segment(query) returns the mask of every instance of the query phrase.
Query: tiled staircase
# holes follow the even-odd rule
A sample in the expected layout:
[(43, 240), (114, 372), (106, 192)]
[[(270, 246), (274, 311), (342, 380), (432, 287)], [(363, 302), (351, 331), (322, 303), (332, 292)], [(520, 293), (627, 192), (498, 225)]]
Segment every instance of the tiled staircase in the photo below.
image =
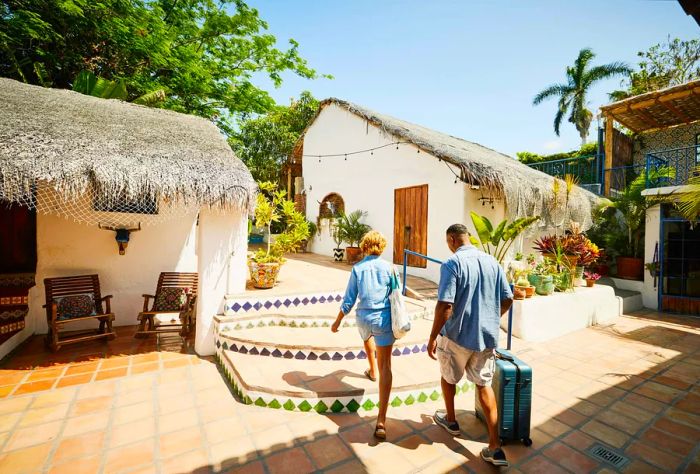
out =
[[(367, 356), (355, 325), (354, 314), (347, 315), (339, 333), (331, 333), (330, 328), (338, 312), (341, 295), (338, 291), (312, 294), (263, 297), (228, 297), (225, 305), (226, 313), (216, 317), (216, 333), (217, 359), (239, 398), (245, 403), (277, 409), (324, 412), (351, 412), (376, 409), (378, 401), (378, 385), (362, 375), (368, 367)], [(392, 364), (393, 386), (390, 402), (392, 406), (409, 405), (430, 399), (435, 400), (441, 397), (438, 363), (428, 357), (426, 343), (432, 324), (433, 303), (407, 299), (407, 306), (413, 322), (411, 332), (394, 345)], [(471, 385), (466, 382), (459, 387), (460, 392), (471, 390)]]

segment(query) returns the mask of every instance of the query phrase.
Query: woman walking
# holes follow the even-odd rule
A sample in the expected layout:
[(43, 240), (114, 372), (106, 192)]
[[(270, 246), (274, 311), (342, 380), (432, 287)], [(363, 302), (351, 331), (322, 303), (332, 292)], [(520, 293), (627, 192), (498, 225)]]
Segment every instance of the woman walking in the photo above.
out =
[(379, 411), (374, 436), (381, 440), (386, 440), (386, 415), (392, 384), (391, 359), (392, 347), (395, 340), (392, 331), (390, 297), (393, 267), (390, 263), (380, 258), (387, 244), (385, 237), (380, 232), (370, 231), (363, 238), (359, 246), (366, 257), (353, 267), (343, 302), (335, 322), (332, 327), (332, 332), (337, 332), (344, 317), (350, 313), (357, 300), (356, 320), (359, 333), (363, 340), (370, 368), (364, 372), (370, 380), (375, 381), (379, 378)]

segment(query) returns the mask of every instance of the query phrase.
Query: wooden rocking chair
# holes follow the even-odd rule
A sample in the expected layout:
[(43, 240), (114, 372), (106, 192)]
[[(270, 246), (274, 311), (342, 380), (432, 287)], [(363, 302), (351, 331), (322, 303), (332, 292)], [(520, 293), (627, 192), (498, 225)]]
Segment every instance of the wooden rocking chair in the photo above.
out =
[[(46, 342), (52, 351), (58, 351), (63, 345), (101, 338), (111, 340), (117, 337), (111, 326), (115, 316), (111, 311), (111, 302), (112, 295), (101, 296), (99, 279), (97, 274), (68, 277), (48, 278), (44, 279), (46, 302), (44, 306), (47, 315), (48, 331)], [(99, 320), (99, 328), (95, 330), (81, 331), (61, 337), (60, 330), (68, 324), (93, 319)]]
[[(143, 294), (144, 300), (143, 310), (138, 316), (139, 325), (135, 335), (136, 339), (145, 337), (150, 334), (169, 332), (179, 332), (181, 336), (185, 337), (191, 333), (195, 326), (195, 313), (198, 279), (198, 273), (168, 272), (162, 272), (159, 278), (155, 295)], [(165, 323), (156, 320), (156, 315), (172, 315), (171, 323)], [(149, 310), (149, 302), (152, 298), (154, 301), (152, 306)]]

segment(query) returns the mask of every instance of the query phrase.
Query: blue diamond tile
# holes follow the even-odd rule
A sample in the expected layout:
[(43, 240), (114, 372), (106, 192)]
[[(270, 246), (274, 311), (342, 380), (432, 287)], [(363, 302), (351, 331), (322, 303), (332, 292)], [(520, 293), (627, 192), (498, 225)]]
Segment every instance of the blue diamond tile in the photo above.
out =
[(282, 357), (282, 353), (279, 349), (275, 349), (272, 353), (272, 356), (277, 358)]
[(336, 295), (335, 300), (336, 301), (338, 302), (342, 300), (343, 299), (341, 295)]
[(234, 303), (231, 307), (231, 308), (234, 312), (238, 312), (243, 307), (238, 303)]
[(283, 306), (289, 307), (292, 303), (292, 301), (288, 299), (285, 299), (283, 303), (285, 305)]
[(425, 344), (424, 343), (421, 347), (421, 352), (427, 352), (427, 345)]
[(357, 358), (360, 359), (367, 359), (367, 354), (362, 350), (358, 353)]
[(344, 358), (347, 360), (354, 360), (356, 357), (354, 353), (353, 352), (349, 352), (345, 354)]
[(241, 307), (246, 311), (248, 311), (253, 307), (249, 302), (245, 302)]
[(313, 297), (309, 300), (311, 304), (316, 304), (318, 302), (318, 298), (316, 298), (315, 296)]
[(409, 355), (411, 354), (411, 350), (407, 347), (404, 347), (403, 352), (402, 350), (402, 355)]
[(270, 309), (273, 305), (270, 301), (266, 301), (263, 306), (266, 308), (264, 309)]
[(325, 303), (326, 302), (326, 298), (323, 296), (322, 296), (317, 300), (321, 303)]
[[(230, 351), (231, 350), (235, 352), (239, 352), (237, 351), (239, 350), (237, 345), (236, 344), (232, 344), (230, 347)], [(225, 342), (224, 344), (226, 344)]]
[(316, 353), (312, 352), (311, 351), (307, 357), (308, 360), (316, 360), (318, 359), (318, 355)]
[(291, 302), (296, 306), (298, 306), (300, 303), (301, 302), (299, 298), (293, 298), (295, 299)]
[(321, 360), (327, 361), (331, 359), (330, 355), (326, 352), (325, 352), (321, 354), (320, 359)]
[(295, 356), (288, 350), (284, 352), (283, 357), (286, 359), (291, 359)]
[(301, 301), (301, 303), (304, 305), (308, 305), (310, 301), (309, 299), (305, 297), (305, 299), (304, 297)]
[(412, 350), (413, 353), (419, 353), (420, 351), (420, 349), (418, 345), (415, 345)]
[(259, 353), (258, 349), (256, 347), (252, 347), (249, 352), (249, 354), (254, 355), (258, 355)]
[(260, 352), (260, 355), (263, 356), (270, 356), (271, 353), (270, 352), (267, 348), (263, 348)]
[(299, 351), (299, 353), (298, 351), (294, 357), (297, 360), (305, 360), (306, 358), (306, 356), (303, 352)]
[(392, 353), (393, 356), (400, 356), (401, 354), (400, 350), (397, 348), (393, 350)]
[(256, 302), (253, 306), (253, 308), (257, 311), (261, 309), (262, 308), (262, 304), (260, 302)]
[(282, 302), (279, 300), (274, 300), (276, 301), (272, 304), (276, 307), (274, 308), (280, 308), (278, 307), (282, 306)]
[(336, 361), (343, 360), (343, 357), (341, 353), (335, 352), (333, 356), (332, 355), (332, 360)]

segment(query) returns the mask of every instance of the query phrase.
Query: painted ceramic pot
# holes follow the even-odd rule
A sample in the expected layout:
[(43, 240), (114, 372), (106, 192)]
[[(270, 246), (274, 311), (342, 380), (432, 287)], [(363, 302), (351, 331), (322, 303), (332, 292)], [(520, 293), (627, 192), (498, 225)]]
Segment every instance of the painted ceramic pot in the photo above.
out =
[(341, 248), (334, 248), (333, 251), (334, 257), (334, 261), (338, 262), (342, 262), (344, 259), (345, 254), (345, 250)]
[(278, 263), (258, 263), (250, 260), (248, 263), (251, 279), (254, 287), (261, 289), (269, 289), (275, 286), (281, 265)]
[(530, 284), (534, 287), (536, 287), (541, 279), (541, 275), (530, 273), (532, 274), (528, 274), (527, 278)]
[(551, 295), (554, 291), (554, 283), (552, 275), (539, 275), (539, 280), (535, 290), (538, 295), (544, 295), (542, 296)]

